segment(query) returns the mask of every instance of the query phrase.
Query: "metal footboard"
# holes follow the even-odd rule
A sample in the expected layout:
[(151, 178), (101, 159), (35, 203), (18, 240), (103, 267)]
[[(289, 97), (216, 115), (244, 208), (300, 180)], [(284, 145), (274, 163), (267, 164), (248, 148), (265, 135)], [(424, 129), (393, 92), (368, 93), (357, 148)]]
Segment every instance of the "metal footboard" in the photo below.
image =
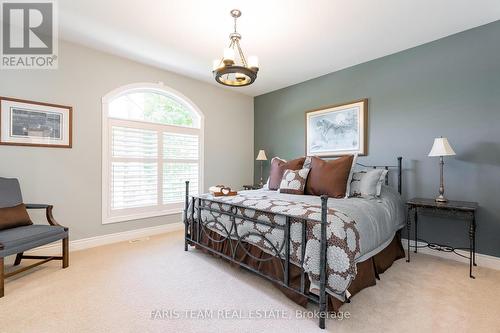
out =
[[(282, 216), (285, 221), (285, 225), (274, 224), (245, 216), (238, 213), (238, 208), (246, 208), (243, 206), (230, 204), (230, 212), (208, 207), (207, 202), (221, 203), (214, 200), (189, 196), (189, 182), (186, 180), (186, 190), (184, 215), (185, 233), (185, 251), (189, 250), (188, 245), (197, 246), (226, 259), (285, 288), (304, 296), (309, 300), (319, 305), (321, 314), (320, 327), (324, 329), (327, 309), (326, 294), (326, 259), (327, 239), (326, 235), (327, 207), (328, 196), (321, 196), (322, 209), (321, 226), (320, 292), (319, 296), (309, 293), (305, 290), (306, 280), (306, 275), (303, 265), (306, 243), (306, 227), (307, 221), (314, 221), (309, 219), (292, 218), (296, 221), (301, 221), (302, 231), (300, 274), (300, 287), (296, 288), (290, 285), (290, 239), (290, 233), (291, 217), (283, 214), (275, 213), (276, 216)], [(236, 219), (239, 219), (283, 230), (284, 236), (280, 247), (278, 248), (264, 235), (253, 232), (239, 233), (237, 228)], [(240, 246), (244, 253), (260, 263), (272, 260), (275, 256), (280, 258), (283, 279), (278, 279), (268, 275), (242, 262), (242, 258), (237, 258), (237, 250)], [(244, 245), (248, 236), (258, 236), (272, 248), (272, 254), (265, 258), (258, 258), (251, 254)], [(202, 235), (212, 241), (217, 243), (232, 239), (237, 242), (229, 241), (231, 255), (224, 254), (202, 243)], [(220, 222), (212, 220), (202, 221), (202, 210), (204, 210), (229, 216), (231, 224), (229, 230)], [(222, 239), (213, 239), (207, 229), (210, 224), (218, 224), (223, 231)], [(253, 211), (265, 213), (265, 211), (252, 208)]]

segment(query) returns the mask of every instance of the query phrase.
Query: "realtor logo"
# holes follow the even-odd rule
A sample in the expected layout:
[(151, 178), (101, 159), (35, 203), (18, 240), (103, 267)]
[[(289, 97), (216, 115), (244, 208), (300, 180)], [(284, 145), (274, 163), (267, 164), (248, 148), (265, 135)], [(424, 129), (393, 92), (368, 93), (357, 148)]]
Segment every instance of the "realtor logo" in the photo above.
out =
[(1, 4), (2, 32), (1, 33), (1, 69), (57, 69), (57, 35), (56, 4), (54, 0), (41, 0), (29, 2), (12, 0), (4, 0)]

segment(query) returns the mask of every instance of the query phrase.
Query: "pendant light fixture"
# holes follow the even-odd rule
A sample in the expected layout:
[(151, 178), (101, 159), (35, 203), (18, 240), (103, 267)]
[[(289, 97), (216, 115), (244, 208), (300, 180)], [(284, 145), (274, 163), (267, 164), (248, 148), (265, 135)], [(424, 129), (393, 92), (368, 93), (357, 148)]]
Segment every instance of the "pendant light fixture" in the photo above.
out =
[(242, 37), (237, 31), (237, 20), (241, 15), (241, 11), (237, 9), (233, 9), (230, 13), (234, 20), (234, 32), (229, 35), (230, 41), (229, 47), (224, 49), (223, 57), (214, 61), (213, 72), (215, 80), (219, 83), (227, 86), (238, 87), (246, 86), (251, 84), (257, 79), (258, 65), (258, 58), (255, 56), (249, 56), (247, 60), (240, 46), (240, 41)]

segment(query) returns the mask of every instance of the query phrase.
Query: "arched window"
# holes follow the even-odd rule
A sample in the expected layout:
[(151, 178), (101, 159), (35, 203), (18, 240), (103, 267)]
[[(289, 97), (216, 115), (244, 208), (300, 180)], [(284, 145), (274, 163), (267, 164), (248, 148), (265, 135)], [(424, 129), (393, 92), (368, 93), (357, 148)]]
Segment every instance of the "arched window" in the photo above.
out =
[(195, 195), (202, 189), (202, 166), (203, 116), (196, 106), (181, 94), (160, 84), (135, 84), (120, 88), (106, 95), (103, 99), (103, 224), (182, 212), (186, 180), (190, 180), (190, 194)]

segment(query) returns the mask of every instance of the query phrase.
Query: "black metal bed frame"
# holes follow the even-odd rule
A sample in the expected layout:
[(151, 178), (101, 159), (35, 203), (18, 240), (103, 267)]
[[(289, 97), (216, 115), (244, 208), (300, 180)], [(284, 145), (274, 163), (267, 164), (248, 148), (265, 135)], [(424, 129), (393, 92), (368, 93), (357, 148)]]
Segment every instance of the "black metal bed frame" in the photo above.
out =
[[(197, 246), (226, 259), (281, 286), (305, 297), (310, 301), (319, 305), (319, 328), (324, 329), (327, 315), (326, 270), (327, 239), (326, 235), (327, 221), (327, 207), (328, 195), (321, 196), (321, 221), (320, 272), (320, 288), (319, 295), (307, 293), (305, 289), (305, 281), (306, 275), (303, 265), (306, 243), (306, 223), (313, 220), (300, 218), (278, 213), (273, 214), (284, 217), (285, 225), (273, 224), (238, 214), (238, 208), (247, 208), (240, 205), (230, 204), (230, 211), (224, 211), (206, 206), (204, 203), (209, 202), (220, 203), (219, 201), (191, 196), (191, 204), (189, 204), (189, 181), (186, 181), (185, 206), (184, 213), (185, 235), (185, 243), (184, 250), (188, 252), (188, 245)], [(300, 289), (290, 286), (289, 280), (290, 260), (290, 219), (300, 220), (302, 225), (301, 259), (300, 266), (301, 272)], [(276, 248), (272, 242), (260, 233), (248, 232), (242, 235), (238, 234), (236, 219), (248, 221), (284, 230), (284, 237), (280, 249)], [(236, 251), (240, 245), (244, 253), (260, 263), (271, 260), (276, 257), (280, 258), (283, 274), (283, 281), (264, 274), (257, 269), (246, 264), (236, 258)], [(274, 253), (266, 258), (258, 258), (252, 255), (243, 244), (246, 238), (253, 235), (260, 237), (272, 247)], [(218, 243), (228, 240), (235, 240), (237, 244), (233, 246), (233, 242), (229, 241), (231, 252), (230, 256), (220, 252), (202, 243), (201, 236), (202, 231), (209, 240)], [(208, 211), (229, 216), (232, 225), (229, 230), (220, 222), (215, 220), (202, 222), (202, 210)], [(384, 166), (356, 164), (364, 167), (371, 168), (398, 169), (398, 191), (401, 195), (402, 177), (402, 157), (397, 157), (397, 166)], [(213, 239), (207, 230), (209, 224), (219, 225), (223, 229), (225, 234), (222, 239)], [(389, 186), (389, 179), (386, 175), (385, 184)], [(282, 257), (283, 247), (285, 247), (284, 262)], [(264, 211), (252, 208), (254, 210), (260, 212)]]

